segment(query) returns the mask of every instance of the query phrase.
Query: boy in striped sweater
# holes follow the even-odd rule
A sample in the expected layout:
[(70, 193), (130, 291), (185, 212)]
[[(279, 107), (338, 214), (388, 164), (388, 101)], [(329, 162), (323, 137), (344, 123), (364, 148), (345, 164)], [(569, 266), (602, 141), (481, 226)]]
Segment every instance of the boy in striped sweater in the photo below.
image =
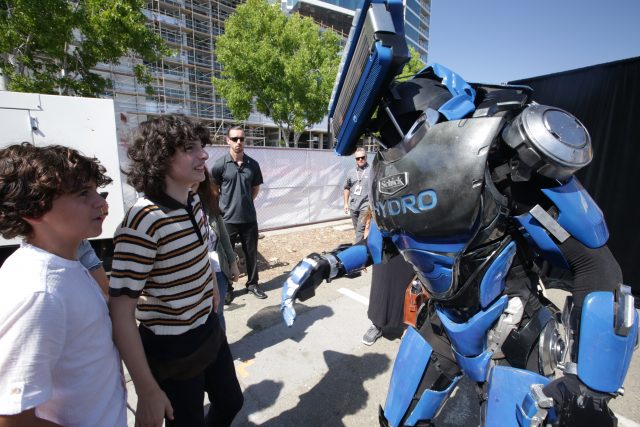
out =
[[(109, 290), (115, 342), (130, 373), (138, 396), (136, 425), (161, 426), (164, 418), (167, 426), (228, 426), (242, 406), (243, 400), (226, 337), (219, 324), (216, 313), (219, 297), (209, 262), (205, 218), (197, 195), (189, 191), (190, 187), (204, 179), (205, 162), (208, 156), (197, 136), (195, 125), (183, 116), (162, 116), (142, 123), (137, 137), (127, 153), (132, 163), (127, 172), (128, 182), (139, 192), (143, 194), (127, 213), (114, 238), (115, 246), (111, 281)], [(203, 400), (206, 391), (212, 404), (207, 416), (203, 416)], [(141, 323), (136, 328), (136, 319)]]

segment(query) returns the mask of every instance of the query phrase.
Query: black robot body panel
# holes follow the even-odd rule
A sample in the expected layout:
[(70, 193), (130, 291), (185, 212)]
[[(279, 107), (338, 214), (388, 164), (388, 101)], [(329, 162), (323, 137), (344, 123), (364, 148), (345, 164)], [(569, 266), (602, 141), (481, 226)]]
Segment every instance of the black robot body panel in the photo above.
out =
[(374, 160), (372, 168), (374, 178), (371, 193), (375, 219), (381, 230), (391, 233), (402, 231), (418, 237), (471, 236), (478, 216), (486, 161), (490, 146), (503, 126), (503, 119), (498, 117), (488, 117), (445, 122), (434, 126), (425, 133), (420, 133), (421, 141), (406, 141), (410, 147), (400, 156), (387, 156), (394, 160), (385, 160), (385, 152), (379, 153)]

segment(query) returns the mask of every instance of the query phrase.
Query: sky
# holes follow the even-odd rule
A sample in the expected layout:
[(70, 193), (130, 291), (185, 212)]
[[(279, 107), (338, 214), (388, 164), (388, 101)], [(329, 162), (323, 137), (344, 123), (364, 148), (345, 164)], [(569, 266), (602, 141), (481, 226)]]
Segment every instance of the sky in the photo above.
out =
[(607, 1), (585, 0), (432, 0), (428, 59), (430, 64), (439, 63), (458, 73), (466, 80), (472, 82), (497, 83), (554, 73), (628, 58), (640, 56), (640, 0), (611, 0)]

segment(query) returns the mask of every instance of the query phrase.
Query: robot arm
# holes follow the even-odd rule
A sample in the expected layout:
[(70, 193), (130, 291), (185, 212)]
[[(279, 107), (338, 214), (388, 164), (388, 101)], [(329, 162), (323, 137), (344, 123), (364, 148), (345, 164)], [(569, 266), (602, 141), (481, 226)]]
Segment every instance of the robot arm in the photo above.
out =
[[(568, 288), (572, 295), (567, 304), (570, 308), (563, 317), (568, 351), (563, 367), (564, 375), (543, 388), (544, 396), (552, 397), (554, 411), (561, 425), (583, 425), (587, 423), (602, 425), (614, 425), (615, 418), (608, 408), (607, 402), (621, 392), (631, 357), (638, 341), (638, 317), (633, 307), (633, 299), (628, 288), (622, 285), (622, 274), (619, 266), (606, 244), (609, 236), (603, 214), (595, 202), (572, 174), (591, 160), (591, 148), (588, 134), (581, 124), (567, 113), (550, 107), (534, 105), (521, 114), (503, 133), (504, 141), (518, 152), (519, 166), (511, 174), (512, 181), (520, 180), (529, 182), (519, 187), (528, 189), (519, 194), (515, 191), (511, 193), (520, 209), (514, 216), (520, 231), (526, 238), (536, 254), (556, 266), (570, 271), (573, 276)], [(563, 131), (556, 132), (558, 141), (541, 131), (537, 123), (543, 117)], [(566, 152), (560, 141), (566, 145), (568, 141), (574, 150)], [(535, 186), (541, 182), (555, 182), (555, 185)], [(534, 416), (534, 406), (530, 406), (530, 417)], [(597, 343), (598, 350), (593, 352), (593, 346)], [(546, 353), (541, 346), (541, 354)]]
[(322, 254), (312, 253), (296, 265), (283, 285), (282, 294), (281, 309), (285, 323), (289, 326), (293, 324), (296, 314), (293, 305), (296, 299), (306, 300), (315, 295), (315, 289), (324, 280), (330, 281), (348, 274), (356, 272), (372, 264), (382, 262), (382, 255), (384, 242), (381, 232), (373, 220), (367, 238), (351, 246), (341, 248), (329, 253)]
[(580, 311), (580, 334), (576, 344), (577, 350), (577, 364), (573, 362), (565, 363), (563, 376), (544, 387), (543, 391), (546, 396), (552, 397), (556, 413), (561, 425), (615, 425), (615, 417), (606, 404), (611, 398), (623, 393), (623, 385), (634, 350), (638, 345), (638, 318), (629, 286), (620, 285), (615, 292), (607, 291), (596, 291), (588, 294)]
[(283, 285), (282, 294), (281, 309), (285, 323), (289, 326), (293, 324), (296, 314), (293, 305), (296, 299), (303, 301), (315, 296), (315, 289), (325, 280), (329, 281), (360, 270), (381, 259), (381, 256), (371, 252), (381, 251), (382, 247), (374, 244), (377, 227), (372, 226), (373, 231), (368, 238), (344, 249), (320, 255), (316, 253), (310, 254), (296, 265)]

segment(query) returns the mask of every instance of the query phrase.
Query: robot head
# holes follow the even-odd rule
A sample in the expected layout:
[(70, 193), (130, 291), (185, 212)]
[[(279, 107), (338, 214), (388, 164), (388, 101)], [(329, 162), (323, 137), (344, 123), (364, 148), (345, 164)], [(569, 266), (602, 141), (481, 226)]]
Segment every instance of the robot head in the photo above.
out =
[(416, 78), (397, 84), (391, 87), (386, 98), (379, 104), (378, 111), (377, 127), (380, 133), (382, 143), (386, 148), (390, 148), (408, 140), (407, 136), (413, 134), (418, 126), (425, 125), (429, 127), (434, 125), (444, 117), (437, 110), (453, 97), (447, 88), (437, 80), (425, 77), (416, 76)]

